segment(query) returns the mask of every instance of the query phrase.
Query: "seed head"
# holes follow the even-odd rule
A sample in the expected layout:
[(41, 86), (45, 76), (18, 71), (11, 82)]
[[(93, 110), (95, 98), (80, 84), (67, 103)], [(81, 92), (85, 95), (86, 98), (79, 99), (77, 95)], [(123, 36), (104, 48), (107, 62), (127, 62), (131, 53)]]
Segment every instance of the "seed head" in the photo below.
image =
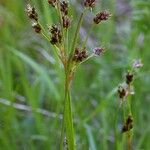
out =
[(97, 14), (96, 15), (93, 20), (96, 24), (98, 24), (102, 21), (104, 21), (108, 20), (111, 15), (108, 11), (103, 11)]
[(51, 44), (56, 45), (54, 44), (61, 43), (61, 39), (62, 39), (60, 28), (59, 30), (58, 26), (54, 25), (50, 28), (51, 37), (51, 41), (50, 39)]
[(69, 28), (69, 27), (71, 24), (71, 20), (68, 16), (64, 16), (62, 17), (63, 23), (63, 27), (65, 28)]
[(40, 33), (41, 31), (41, 27), (37, 22), (33, 22), (32, 26), (34, 30), (36, 33)]
[(133, 77), (134, 77), (133, 73), (129, 72), (126, 74), (126, 82), (128, 85), (133, 81)]
[(48, 2), (51, 6), (55, 7), (56, 3), (56, 0), (48, 0)]
[(128, 118), (127, 118), (125, 123), (122, 128), (122, 133), (129, 131), (133, 128), (133, 119), (131, 115), (129, 115)]
[(81, 50), (78, 48), (76, 48), (73, 59), (75, 62), (81, 62), (88, 57), (87, 54), (86, 50), (85, 49)]
[(84, 6), (87, 7), (91, 8), (95, 7), (96, 4), (96, 0), (85, 0), (84, 2)]
[(96, 49), (95, 47), (93, 51), (95, 55), (99, 55), (99, 56), (105, 52), (105, 49), (103, 48), (97, 47)]
[(127, 91), (124, 87), (120, 86), (119, 86), (118, 90), (119, 98), (123, 99), (127, 94)]
[(38, 21), (38, 15), (34, 7), (32, 7), (29, 3), (26, 8), (26, 12), (28, 17), (31, 19), (36, 20), (34, 21)]
[(62, 1), (60, 5), (60, 9), (63, 14), (64, 12), (64, 15), (67, 15), (68, 13), (68, 6), (69, 8), (68, 2), (64, 1)]

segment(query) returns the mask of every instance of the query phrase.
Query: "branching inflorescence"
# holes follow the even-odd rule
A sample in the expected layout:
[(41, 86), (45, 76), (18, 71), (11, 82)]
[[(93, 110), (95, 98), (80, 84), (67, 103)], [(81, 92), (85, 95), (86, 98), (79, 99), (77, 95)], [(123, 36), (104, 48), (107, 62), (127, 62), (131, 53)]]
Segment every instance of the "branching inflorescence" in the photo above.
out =
[(122, 133), (126, 133), (127, 137), (127, 144), (128, 148), (126, 149), (131, 150), (132, 148), (132, 136), (133, 122), (133, 118), (131, 104), (131, 95), (133, 95), (134, 94), (133, 83), (135, 76), (134, 78), (137, 69), (143, 66), (143, 63), (142, 65), (141, 60), (135, 60), (133, 64), (133, 65), (130, 70), (126, 73), (125, 80), (121, 85), (119, 85), (118, 89), (118, 93), (119, 97), (121, 100), (122, 107), (123, 113), (123, 120)]
[[(66, 0), (48, 0), (48, 3), (51, 8), (49, 9), (55, 9), (59, 17), (59, 21), (58, 24), (51, 24), (48, 28), (49, 33), (45, 31), (48, 29), (44, 29), (39, 20), (39, 18), (35, 8), (28, 4), (26, 9), (27, 15), (31, 20), (33, 22), (32, 26), (35, 32), (41, 35), (53, 45), (55, 51), (56, 51), (59, 58), (64, 67), (65, 77), (65, 92), (64, 107), (63, 118), (61, 136), (60, 149), (63, 149), (63, 142), (65, 138), (65, 136), (68, 144), (68, 149), (70, 150), (74, 150), (75, 148), (74, 132), (72, 114), (71, 108), (70, 91), (70, 86), (72, 79), (73, 81), (73, 76), (76, 70), (79, 65), (87, 60), (92, 57), (98, 55), (100, 56), (105, 50), (101, 47), (98, 47), (94, 48), (93, 53), (89, 55), (88, 52), (88, 47), (86, 46), (88, 41), (89, 33), (85, 39), (82, 45), (78, 45), (78, 38), (80, 34), (80, 29), (82, 25), (83, 19), (87, 12), (89, 10), (93, 9), (96, 5), (96, 0), (84, 0), (83, 3), (83, 10), (80, 15), (79, 20), (72, 20), (69, 14), (70, 5), (68, 1)], [(93, 17), (92, 26), (93, 24), (97, 25), (104, 21), (108, 20), (111, 15), (108, 11), (104, 10), (96, 14), (94, 18)], [(71, 40), (72, 40), (71, 46), (69, 48), (68, 39), (68, 33), (72, 31), (67, 29), (72, 28), (71, 23), (73, 22), (77, 22), (77, 25), (75, 33)]]

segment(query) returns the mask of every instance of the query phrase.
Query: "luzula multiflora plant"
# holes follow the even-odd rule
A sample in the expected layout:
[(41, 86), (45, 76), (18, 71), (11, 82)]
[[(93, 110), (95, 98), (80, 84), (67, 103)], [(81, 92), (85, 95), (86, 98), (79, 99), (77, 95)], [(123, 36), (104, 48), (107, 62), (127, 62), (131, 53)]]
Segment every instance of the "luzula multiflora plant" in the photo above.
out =
[(134, 93), (133, 83), (137, 69), (143, 66), (143, 63), (142, 65), (141, 60), (135, 60), (133, 64), (133, 65), (130, 70), (126, 73), (125, 80), (120, 86), (119, 84), (118, 90), (118, 94), (121, 101), (122, 108), (123, 114), (123, 119), (122, 134), (126, 134), (127, 136), (127, 149), (130, 150), (132, 149), (132, 140), (133, 132), (132, 134), (133, 124), (134, 119), (133, 121), (133, 119), (131, 103), (131, 97)]
[[(98, 55), (100, 56), (105, 50), (101, 47), (98, 47), (93, 50), (93, 53), (89, 54), (87, 46), (88, 39), (92, 28), (97, 25), (104, 21), (108, 20), (111, 15), (108, 11), (105, 10), (98, 13), (95, 16), (91, 22), (91, 28), (89, 32), (86, 37), (85, 36), (82, 44), (78, 44), (78, 38), (80, 34), (80, 29), (82, 25), (83, 20), (86, 15), (87, 12), (92, 10), (96, 5), (96, 0), (84, 0), (83, 3), (83, 10), (80, 15), (79, 19), (71, 19), (69, 9), (70, 11), (70, 6), (68, 1), (66, 0), (48, 0), (49, 9), (55, 9), (57, 14), (58, 14), (59, 18), (58, 24), (52, 24), (47, 28), (49, 29), (44, 29), (41, 24), (36, 10), (35, 8), (28, 4), (26, 10), (28, 16), (31, 20), (33, 22), (32, 26), (35, 32), (43, 36), (54, 48), (55, 53), (56, 51), (58, 58), (59, 56), (60, 61), (63, 65), (65, 76), (65, 91), (64, 106), (63, 117), (61, 134), (60, 149), (64, 149), (63, 148), (64, 139), (66, 138), (69, 150), (74, 150), (75, 148), (75, 143), (74, 132), (73, 121), (71, 105), (70, 92), (70, 84), (74, 77), (74, 74), (78, 66), (92, 57)], [(71, 23), (75, 23), (78, 22), (77, 25), (75, 33), (72, 37), (71, 41), (72, 41), (70, 48), (69, 47), (68, 40), (68, 35), (71, 31)]]

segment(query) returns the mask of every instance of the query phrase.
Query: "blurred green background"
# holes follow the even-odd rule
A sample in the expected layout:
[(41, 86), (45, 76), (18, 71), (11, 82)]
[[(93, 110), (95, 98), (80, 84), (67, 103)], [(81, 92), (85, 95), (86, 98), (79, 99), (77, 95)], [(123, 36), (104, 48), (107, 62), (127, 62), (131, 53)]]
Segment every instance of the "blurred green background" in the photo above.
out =
[[(72, 96), (73, 112), (75, 120), (76, 144), (78, 150), (103, 150), (116, 149), (121, 150), (126, 149), (122, 141), (121, 135), (122, 117), (122, 110), (117, 111), (120, 103), (116, 91), (117, 86), (123, 81), (126, 72), (130, 67), (134, 59), (141, 59), (144, 65), (142, 69), (138, 72), (134, 82), (135, 94), (132, 98), (132, 110), (134, 119), (133, 140), (133, 146), (135, 150), (150, 150), (150, 118), (149, 113), (150, 107), (150, 53), (149, 49), (150, 35), (150, 2), (146, 0), (98, 0), (98, 4), (93, 14), (101, 10), (108, 9), (113, 15), (111, 19), (107, 22), (102, 24), (92, 32), (88, 45), (90, 50), (95, 47), (101, 45), (106, 47), (107, 51), (103, 56), (92, 59), (81, 66), (75, 76), (75, 80), (72, 87)], [(64, 77), (62, 69), (58, 63), (58, 59), (53, 52), (52, 48), (48, 42), (33, 32), (31, 25), (24, 11), (27, 1), (23, 0), (0, 0), (0, 150), (57, 150), (59, 145), (63, 104), (63, 83)], [(45, 27), (57, 21), (55, 10), (48, 6), (47, 0), (30, 0), (36, 6), (42, 23)], [(73, 18), (73, 28), (75, 25), (82, 8), (81, 1), (70, 0)], [(88, 29), (92, 15), (90, 14), (85, 18), (81, 31), (81, 37), (84, 37)], [(119, 137), (115, 140), (115, 129), (116, 129)], [(70, 31), (70, 40), (72, 36), (72, 31)]]

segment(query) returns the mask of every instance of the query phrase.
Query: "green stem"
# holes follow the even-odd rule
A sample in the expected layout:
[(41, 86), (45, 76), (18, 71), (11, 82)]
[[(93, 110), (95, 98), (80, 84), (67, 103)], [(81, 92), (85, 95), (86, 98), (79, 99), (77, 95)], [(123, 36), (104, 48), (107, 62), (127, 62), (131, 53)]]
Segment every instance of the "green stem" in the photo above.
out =
[(69, 57), (69, 61), (72, 59), (75, 49), (78, 37), (81, 25), (82, 25), (82, 23), (85, 13), (86, 9), (83, 9), (85, 10), (81, 13), (80, 18), (78, 22), (77, 28), (75, 34), (73, 42), (71, 49), (70, 56)]
[(69, 150), (75, 150), (75, 142), (74, 135), (73, 120), (72, 112), (71, 107), (70, 89), (70, 82), (69, 78), (70, 74), (66, 73), (69, 71), (66, 71), (65, 86), (65, 103), (64, 105), (63, 120), (62, 124), (61, 137), (60, 150), (63, 150), (63, 145), (65, 130), (66, 132), (66, 136), (67, 142), (68, 146), (67, 144)]

